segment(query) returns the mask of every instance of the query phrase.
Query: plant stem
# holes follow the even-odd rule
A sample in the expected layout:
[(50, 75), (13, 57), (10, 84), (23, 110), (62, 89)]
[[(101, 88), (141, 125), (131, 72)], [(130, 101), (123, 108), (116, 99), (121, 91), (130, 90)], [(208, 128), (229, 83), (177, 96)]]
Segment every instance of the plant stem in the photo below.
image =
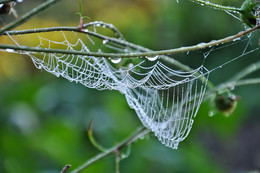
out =
[(204, 100), (204, 101), (207, 100), (213, 96), (216, 92), (216, 91), (220, 91), (230, 88), (239, 87), (237, 86), (253, 85), (260, 84), (260, 78), (250, 78), (252, 79), (247, 79), (236, 81), (232, 81), (226, 82), (222, 84), (218, 85), (220, 86), (215, 87), (215, 90), (209, 90), (209, 91), (205, 93)]
[(0, 0), (0, 4), (5, 3), (11, 2), (15, 2), (17, 0)]
[(120, 150), (119, 149), (115, 151), (115, 173), (120, 173)]
[[(36, 52), (55, 53), (68, 54), (79, 55), (90, 56), (110, 58), (112, 57), (115, 58), (125, 58), (148, 57), (161, 55), (165, 55), (174, 54), (192, 51), (203, 49), (211, 47), (228, 42), (230, 42), (250, 33), (258, 29), (260, 29), (260, 25), (259, 25), (244, 31), (240, 32), (237, 34), (220, 39), (219, 40), (211, 41), (207, 43), (200, 43), (196, 45), (165, 50), (155, 51), (135, 45), (126, 41), (113, 38), (105, 36), (89, 31), (84, 31), (84, 33), (95, 36), (102, 39), (115, 43), (139, 50), (145, 52), (131, 53), (108, 53), (90, 52), (76, 51), (72, 51), (60, 49), (50, 49), (34, 47), (21, 46), (5, 45), (0, 45), (0, 49), (9, 49), (25, 51), (30, 52)], [(36, 29), (35, 28), (34, 33), (40, 32), (63, 31), (73, 31), (82, 32), (78, 30), (75, 29), (79, 27), (61, 27), (59, 28), (50, 28)], [(28, 31), (26, 30), (27, 31), (15, 32), (8, 32), (8, 34), (12, 35), (23, 34), (27, 34), (33, 32), (33, 30)]]
[(93, 121), (91, 121), (88, 128), (88, 136), (90, 141), (94, 147), (103, 152), (103, 151), (107, 150), (105, 148), (98, 143), (95, 139), (93, 135), (92, 126), (93, 128)]
[(65, 165), (61, 172), (62, 173), (67, 173), (67, 172), (71, 166), (72, 165)]
[(250, 74), (260, 69), (260, 61), (256, 63), (254, 63), (252, 64), (243, 70), (237, 73), (234, 77), (229, 80), (232, 81), (237, 81)]
[(33, 9), (29, 12), (19, 18), (7, 25), (6, 25), (0, 29), (0, 33), (2, 33), (8, 30), (10, 30), (20, 25), (38, 13), (48, 8), (54, 4), (55, 3), (59, 1), (60, 0), (48, 0), (37, 7)]
[(143, 127), (139, 128), (138, 128), (136, 132), (135, 132), (127, 138), (117, 145), (105, 151), (98, 154), (92, 158), (88, 160), (83, 164), (79, 167), (77, 168), (73, 171), (70, 173), (78, 173), (83, 170), (85, 169), (92, 164), (97, 161), (103, 158), (108, 155), (113, 153), (117, 150), (119, 150), (124, 147), (136, 141), (150, 132), (150, 130)]
[(213, 4), (215, 3), (210, 2), (207, 0), (190, 0), (192, 1), (200, 4), (203, 5), (211, 7), (215, 9), (221, 10), (226, 11), (224, 10), (228, 11), (240, 13), (242, 10), (239, 8), (228, 6), (224, 6), (217, 4)]
[(249, 85), (256, 84), (260, 84), (260, 78), (254, 78), (250, 79), (247, 79), (238, 81), (234, 83), (234, 86), (240, 86)]

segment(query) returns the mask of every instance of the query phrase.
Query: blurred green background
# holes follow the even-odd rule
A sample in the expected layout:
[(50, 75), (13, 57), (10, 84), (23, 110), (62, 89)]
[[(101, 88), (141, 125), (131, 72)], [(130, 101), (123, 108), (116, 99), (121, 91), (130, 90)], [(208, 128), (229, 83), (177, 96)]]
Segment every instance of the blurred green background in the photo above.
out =
[[(112, 146), (133, 132), (141, 123), (133, 110), (129, 108), (123, 95), (116, 91), (97, 91), (66, 80), (36, 69), (28, 57), (19, 55), (0, 52), (0, 173), (58, 173), (65, 164), (72, 164), (72, 170), (99, 152), (89, 142), (87, 134), (87, 128), (90, 122), (94, 120), (94, 134), (97, 140), (106, 147)], [(241, 98), (234, 113), (228, 118), (219, 113), (210, 118), (208, 114), (212, 107), (209, 101), (203, 103), (197, 116), (190, 134), (185, 141), (180, 143), (177, 151), (165, 147), (152, 135), (131, 145), (131, 156), (120, 162), (121, 171), (125, 173), (139, 172), (146, 173), (162, 172), (167, 173), (202, 172), (245, 172), (260, 169), (260, 97), (259, 86), (253, 85), (251, 86), (237, 87), (233, 92)], [(98, 20), (114, 24), (123, 34), (128, 41), (156, 50), (172, 48), (214, 40), (234, 34), (244, 29), (242, 23), (226, 13), (202, 6), (187, 0), (182, 0), (178, 3), (174, 0), (83, 0), (83, 14), (91, 18), (85, 22)], [(15, 29), (25, 29), (58, 26), (78, 26), (79, 18), (76, 14), (79, 10), (77, 0), (63, 0)], [(251, 38), (219, 50), (213, 51), (205, 60), (204, 64), (208, 69), (212, 69), (240, 55), (249, 43), (248, 50), (252, 46), (256, 47), (259, 37), (259, 32), (255, 32)], [(260, 56), (258, 51), (233, 62), (212, 73), (209, 79), (216, 85), (227, 80), (247, 65), (257, 62)], [(114, 172), (114, 154), (95, 163), (83, 172)], [(175, 56), (188, 65), (200, 64), (203, 60), (203, 53), (209, 50), (203, 50)], [(26, 0), (14, 6), (19, 16), (45, 1), (41, 0)], [(211, 0), (222, 5), (233, 5), (239, 7), (243, 0)], [(15, 19), (13, 15), (1, 16), (2, 22), (6, 24)], [(254, 73), (251, 77), (258, 77), (259, 73)], [(5, 39), (0, 37), (1, 44)]]

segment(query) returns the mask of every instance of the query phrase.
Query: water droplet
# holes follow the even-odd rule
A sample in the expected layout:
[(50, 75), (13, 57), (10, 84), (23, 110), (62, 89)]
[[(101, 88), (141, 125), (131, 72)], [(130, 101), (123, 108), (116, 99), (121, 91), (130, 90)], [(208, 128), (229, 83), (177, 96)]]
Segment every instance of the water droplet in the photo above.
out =
[(85, 29), (84, 32), (89, 32), (89, 30), (87, 29)]
[(109, 40), (103, 40), (103, 44), (106, 44), (108, 41)]
[(135, 65), (133, 63), (129, 63), (128, 67), (129, 65), (129, 68), (131, 68)]
[(147, 56), (146, 58), (150, 61), (154, 61), (158, 59), (159, 57), (159, 55), (155, 55), (157, 56), (149, 57)]
[(42, 69), (42, 65), (40, 65), (39, 64), (38, 69)]
[(23, 2), (23, 0), (17, 0), (17, 2)]
[(112, 63), (117, 64), (120, 62), (121, 62), (121, 58), (108, 58), (110, 59)]
[(235, 87), (232, 83), (231, 85), (230, 83), (229, 88), (231, 91), (235, 89)]
[(106, 28), (106, 25), (103, 25), (103, 28)]
[(202, 43), (204, 42), (197, 44), (197, 47), (200, 48), (204, 48), (206, 45), (206, 43)]
[(10, 49), (9, 48), (5, 49), (7, 51), (5, 52), (10, 52), (11, 53), (15, 52), (14, 49)]
[(241, 38), (239, 37), (234, 39), (233, 38), (233, 42), (241, 40)]
[(210, 117), (214, 116), (214, 112), (213, 111), (209, 111), (208, 116)]

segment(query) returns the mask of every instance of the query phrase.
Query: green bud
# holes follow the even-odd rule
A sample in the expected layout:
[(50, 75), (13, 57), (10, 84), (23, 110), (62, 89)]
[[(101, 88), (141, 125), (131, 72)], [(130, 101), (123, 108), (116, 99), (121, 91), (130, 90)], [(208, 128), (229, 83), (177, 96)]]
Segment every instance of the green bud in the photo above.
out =
[(239, 97), (233, 94), (231, 94), (228, 90), (227, 92), (221, 93), (222, 94), (217, 93), (214, 100), (215, 106), (217, 109), (219, 111), (223, 113), (227, 116), (228, 116), (233, 113), (236, 107), (237, 103), (237, 102), (239, 99)]

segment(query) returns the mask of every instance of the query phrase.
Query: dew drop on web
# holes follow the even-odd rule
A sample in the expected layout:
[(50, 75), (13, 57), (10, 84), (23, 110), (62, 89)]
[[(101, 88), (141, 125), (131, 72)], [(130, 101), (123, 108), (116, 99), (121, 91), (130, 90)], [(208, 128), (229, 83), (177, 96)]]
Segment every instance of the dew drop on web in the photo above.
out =
[(209, 117), (213, 117), (214, 116), (214, 112), (213, 111), (209, 111), (208, 115)]
[(103, 40), (103, 44), (106, 44), (108, 41), (109, 40)]

